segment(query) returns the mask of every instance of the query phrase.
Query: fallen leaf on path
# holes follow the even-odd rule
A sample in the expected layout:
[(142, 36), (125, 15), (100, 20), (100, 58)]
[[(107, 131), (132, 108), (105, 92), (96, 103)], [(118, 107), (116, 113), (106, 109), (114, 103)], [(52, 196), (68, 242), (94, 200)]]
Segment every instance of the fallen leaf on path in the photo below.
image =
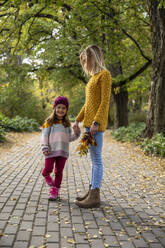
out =
[(46, 234), (45, 236), (46, 238), (50, 238), (52, 236), (50, 234)]
[(73, 244), (75, 243), (75, 240), (73, 239), (68, 239), (67, 242)]

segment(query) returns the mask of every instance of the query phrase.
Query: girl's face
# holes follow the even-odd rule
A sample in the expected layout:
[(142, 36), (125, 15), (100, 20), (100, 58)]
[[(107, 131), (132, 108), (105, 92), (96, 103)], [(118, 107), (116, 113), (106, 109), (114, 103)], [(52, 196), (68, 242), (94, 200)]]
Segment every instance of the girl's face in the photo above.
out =
[(55, 109), (55, 112), (58, 118), (59, 119), (63, 119), (63, 118), (66, 114), (67, 113), (67, 109), (65, 105), (63, 104), (58, 104)]

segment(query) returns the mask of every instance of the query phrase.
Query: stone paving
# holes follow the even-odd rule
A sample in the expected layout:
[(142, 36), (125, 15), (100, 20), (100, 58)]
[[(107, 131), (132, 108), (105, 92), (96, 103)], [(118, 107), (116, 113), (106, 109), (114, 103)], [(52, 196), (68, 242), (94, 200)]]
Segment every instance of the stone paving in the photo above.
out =
[(165, 172), (158, 167), (155, 160), (148, 158), (135, 150), (131, 150), (119, 143), (105, 140), (103, 157), (104, 167), (104, 177), (101, 192), (101, 207), (96, 209), (81, 209), (76, 206), (74, 202), (76, 196), (81, 194), (88, 189), (90, 174), (90, 161), (88, 156), (80, 158), (74, 151), (78, 141), (72, 143), (70, 148), (71, 154), (64, 170), (62, 186), (60, 192), (60, 198), (55, 202), (49, 202), (48, 197), (49, 187), (45, 185), (41, 173), (44, 161), (40, 148), (40, 133), (22, 145), (13, 147), (10, 151), (1, 155), (0, 170), (0, 248), (4, 247), (21, 248), (63, 248), (67, 247), (86, 248), (92, 247), (130, 248), (161, 248), (165, 247), (165, 201), (164, 197), (165, 189)]

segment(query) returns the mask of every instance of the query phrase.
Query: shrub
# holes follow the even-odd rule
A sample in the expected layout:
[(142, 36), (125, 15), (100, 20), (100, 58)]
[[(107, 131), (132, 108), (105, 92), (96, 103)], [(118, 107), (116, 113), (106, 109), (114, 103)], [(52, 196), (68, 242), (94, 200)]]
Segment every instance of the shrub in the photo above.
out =
[(113, 136), (116, 140), (124, 142), (126, 141), (133, 142), (137, 141), (143, 130), (145, 126), (145, 123), (133, 123), (131, 124), (127, 127), (122, 127), (115, 130), (111, 132), (112, 138)]
[(140, 143), (141, 148), (143, 149), (146, 154), (159, 155), (163, 157), (165, 157), (165, 138), (162, 133), (158, 133), (154, 135), (152, 139), (148, 139), (148, 138), (145, 139), (141, 142)]
[(134, 122), (138, 122), (136, 123), (141, 122), (146, 122), (146, 112), (142, 111), (138, 112), (130, 112), (129, 115), (128, 119), (129, 117), (129, 122), (131, 123)]
[(0, 143), (4, 142), (5, 140), (5, 132), (4, 128), (0, 126)]
[(145, 123), (134, 123), (126, 127), (122, 127), (115, 130), (111, 132), (112, 137), (119, 141), (124, 142), (128, 141), (131, 142), (135, 142), (144, 150), (145, 154), (150, 154), (154, 156), (160, 155), (159, 156), (165, 157), (165, 137), (160, 133), (155, 134), (152, 139), (145, 138), (145, 139), (140, 136), (145, 126)]
[(4, 130), (8, 132), (11, 131), (19, 132), (24, 131), (38, 131), (39, 129), (39, 125), (37, 121), (33, 119), (28, 119), (27, 117), (23, 118), (19, 116), (15, 116), (17, 117), (11, 119), (1, 114), (0, 117), (0, 125)]

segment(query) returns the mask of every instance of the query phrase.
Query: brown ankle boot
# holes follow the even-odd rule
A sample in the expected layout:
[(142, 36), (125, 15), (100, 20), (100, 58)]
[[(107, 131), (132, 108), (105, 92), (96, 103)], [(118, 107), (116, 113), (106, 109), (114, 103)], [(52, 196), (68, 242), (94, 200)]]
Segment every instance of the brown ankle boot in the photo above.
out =
[(92, 190), (91, 188), (89, 195), (84, 200), (80, 201), (76, 201), (76, 205), (80, 207), (81, 208), (96, 208), (100, 206), (100, 190), (99, 188), (96, 188)]
[(86, 199), (89, 194), (91, 189), (91, 185), (89, 185), (89, 189), (87, 193), (83, 196), (77, 197), (76, 198), (77, 201), (81, 201), (85, 199), (85, 197)]

